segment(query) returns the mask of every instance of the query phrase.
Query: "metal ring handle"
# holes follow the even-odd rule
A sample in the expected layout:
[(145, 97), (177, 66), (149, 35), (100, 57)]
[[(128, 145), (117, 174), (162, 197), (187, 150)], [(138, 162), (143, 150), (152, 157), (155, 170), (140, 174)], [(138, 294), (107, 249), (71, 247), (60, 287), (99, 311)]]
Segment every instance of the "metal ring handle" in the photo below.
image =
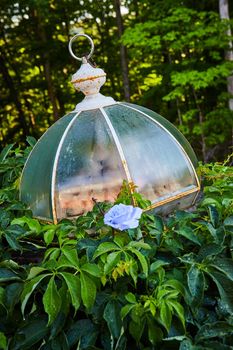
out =
[(88, 35), (84, 34), (77, 34), (75, 35), (70, 39), (68, 47), (69, 49), (69, 51), (72, 57), (79, 61), (83, 61), (83, 60), (82, 56), (81, 58), (76, 56), (73, 52), (72, 48), (72, 44), (75, 39), (79, 37), (86, 37), (89, 41), (91, 45), (91, 49), (89, 55), (88, 53), (87, 59), (89, 59), (92, 55), (94, 51), (94, 43), (92, 39)]

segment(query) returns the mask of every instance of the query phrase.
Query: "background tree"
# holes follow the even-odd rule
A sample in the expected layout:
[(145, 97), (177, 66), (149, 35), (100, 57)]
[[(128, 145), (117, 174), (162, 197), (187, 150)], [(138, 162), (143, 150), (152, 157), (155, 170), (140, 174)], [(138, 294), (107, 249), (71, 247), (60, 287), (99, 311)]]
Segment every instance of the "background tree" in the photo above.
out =
[[(143, 20), (146, 10), (142, 12), (142, 19), (140, 22), (140, 12), (134, 27), (127, 30), (124, 36), (124, 43), (134, 51), (134, 57), (140, 57), (141, 63), (135, 69), (135, 77), (141, 76), (142, 81), (132, 85), (141, 87), (135, 93), (141, 96), (141, 102), (147, 104), (179, 125), (182, 132), (186, 134), (196, 150), (202, 157), (206, 161), (228, 149), (230, 145), (230, 132), (232, 120), (232, 114), (227, 105), (228, 96), (225, 92), (225, 80), (230, 74), (232, 70), (232, 62), (224, 61), (224, 51), (228, 46), (229, 39), (226, 34), (226, 26), (229, 26), (229, 21), (221, 22), (219, 18), (217, 7), (206, 2), (194, 6), (188, 1), (158, 2), (156, 6), (152, 6), (152, 1), (147, 1), (147, 9), (151, 9), (146, 15), (147, 20)], [(145, 94), (140, 91), (142, 87), (147, 90)]]
[[(122, 75), (124, 87), (124, 96), (126, 101), (130, 101), (130, 89), (129, 78), (127, 52), (125, 45), (121, 41), (120, 46), (120, 51), (121, 63)], [(124, 28), (121, 11), (121, 1), (119, 0), (114, 0), (115, 5), (116, 17), (117, 20), (118, 36), (120, 40), (124, 32)]]
[[(217, 1), (194, 2), (190, 0), (146, 0), (142, 2), (137, 0), (105, 0), (100, 3), (89, 0), (63, 0), (55, 2), (51, 0), (25, 0), (18, 2), (2, 0), (0, 11), (1, 20), (0, 25), (0, 72), (1, 76), (0, 87), (0, 121), (1, 125), (0, 138), (3, 145), (13, 141), (24, 141), (26, 135), (32, 135), (37, 138), (55, 121), (73, 108), (82, 97), (74, 92), (69, 81), (71, 76), (80, 65), (68, 55), (67, 45), (71, 36), (79, 31), (84, 31), (93, 37), (96, 46), (94, 58), (98, 65), (104, 68), (108, 77), (107, 82), (103, 89), (104, 94), (113, 96), (117, 100), (130, 100), (153, 109), (177, 125), (189, 140), (200, 158), (206, 161), (224, 158), (231, 150), (231, 134), (233, 113), (229, 107), (229, 83), (227, 93), (226, 82), (232, 76), (233, 62), (229, 59), (225, 59), (225, 52), (231, 58), (231, 31), (232, 22), (228, 19), (221, 20)], [(89, 49), (87, 41), (80, 41), (75, 48), (77, 54), (85, 52)], [(232, 18), (232, 7), (229, 3), (229, 18)], [(128, 59), (124, 52), (127, 46)]]
[[(233, 53), (232, 34), (231, 27), (229, 21), (230, 21), (229, 8), (228, 0), (219, 0), (219, 7), (220, 17), (222, 20), (226, 20), (226, 34), (228, 38), (228, 48), (225, 52), (225, 59), (228, 61), (233, 62)], [(229, 76), (227, 78), (227, 88), (229, 95), (229, 108), (232, 112), (233, 110), (233, 72), (231, 72)], [(233, 125), (232, 127), (232, 146), (233, 144)]]

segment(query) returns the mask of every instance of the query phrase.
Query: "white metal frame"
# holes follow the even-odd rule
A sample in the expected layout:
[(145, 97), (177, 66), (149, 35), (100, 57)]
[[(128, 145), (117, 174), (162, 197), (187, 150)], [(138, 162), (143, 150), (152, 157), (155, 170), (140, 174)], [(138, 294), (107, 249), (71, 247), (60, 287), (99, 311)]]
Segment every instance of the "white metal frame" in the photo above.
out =
[(56, 202), (55, 197), (55, 191), (57, 168), (58, 161), (60, 154), (61, 149), (63, 145), (65, 138), (68, 132), (79, 115), (80, 115), (81, 111), (77, 112), (67, 126), (63, 134), (58, 146), (55, 156), (52, 173), (51, 190), (51, 201), (53, 220), (56, 225), (58, 221), (57, 218)]

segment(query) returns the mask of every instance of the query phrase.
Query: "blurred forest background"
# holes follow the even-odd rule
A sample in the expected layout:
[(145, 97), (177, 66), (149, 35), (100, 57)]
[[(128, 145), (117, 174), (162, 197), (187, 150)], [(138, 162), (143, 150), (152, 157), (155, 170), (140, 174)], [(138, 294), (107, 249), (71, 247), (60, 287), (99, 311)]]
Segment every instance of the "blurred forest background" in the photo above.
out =
[[(11, 142), (25, 142), (26, 136), (31, 135), (37, 138), (54, 122), (73, 109), (82, 98), (81, 94), (76, 93), (70, 83), (71, 76), (81, 65), (70, 56), (67, 47), (70, 38), (76, 33), (83, 32), (93, 37), (95, 45), (94, 61), (107, 72), (107, 81), (101, 92), (118, 100), (126, 100), (148, 107), (165, 117), (177, 126), (186, 136), (201, 159), (205, 161), (221, 160), (232, 151), (233, 91), (233, 57), (232, 44), (233, 2), (225, 0), (204, 0), (200, 1), (180, 0), (59, 0), (1, 0), (0, 13), (0, 140), (2, 146)], [(88, 41), (81, 39), (75, 47), (76, 55), (89, 51)]]

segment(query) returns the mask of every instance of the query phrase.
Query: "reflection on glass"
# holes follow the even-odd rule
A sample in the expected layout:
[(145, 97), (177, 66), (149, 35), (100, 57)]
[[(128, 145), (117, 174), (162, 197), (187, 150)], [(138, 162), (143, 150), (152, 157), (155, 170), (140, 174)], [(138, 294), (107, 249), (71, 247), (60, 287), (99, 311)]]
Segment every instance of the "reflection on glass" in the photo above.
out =
[(152, 118), (163, 126), (175, 137), (185, 150), (192, 162), (195, 167), (198, 165), (198, 161), (194, 152), (191, 146), (188, 141), (184, 136), (173, 124), (163, 117), (155, 112), (147, 108), (141, 106), (128, 103), (124, 103), (124, 104), (132, 107), (138, 109), (136, 110), (141, 111)]
[(141, 113), (120, 104), (104, 108), (109, 117), (121, 143), (132, 178), (134, 182), (138, 187), (139, 192), (153, 202), (156, 198), (170, 196), (174, 193), (178, 193), (185, 188), (193, 188), (196, 183), (194, 173), (187, 158), (175, 140), (165, 130)]
[(159, 206), (153, 209), (152, 211), (158, 214), (162, 215), (166, 215), (169, 213), (170, 213), (175, 210), (182, 210), (188, 207), (192, 204), (195, 199), (197, 195), (197, 192), (195, 192), (183, 197), (173, 201), (169, 202), (162, 206)]
[(58, 161), (56, 178), (55, 191), (56, 208), (58, 218), (77, 216), (92, 209), (94, 204), (93, 199), (100, 201), (114, 201), (119, 193), (123, 180), (126, 178), (121, 160), (107, 124), (104, 118), (99, 110), (92, 110), (94, 111), (82, 112), (74, 122), (67, 134), (61, 149)]
[(20, 187), (21, 195), (21, 200), (26, 203), (33, 212), (34, 216), (42, 218), (46, 220), (53, 220), (51, 201), (51, 188), (53, 165), (58, 145), (65, 130), (70, 121), (75, 117), (76, 113), (70, 113), (59, 120), (47, 130), (47, 131), (40, 139), (35, 146), (27, 161), (22, 175)]

